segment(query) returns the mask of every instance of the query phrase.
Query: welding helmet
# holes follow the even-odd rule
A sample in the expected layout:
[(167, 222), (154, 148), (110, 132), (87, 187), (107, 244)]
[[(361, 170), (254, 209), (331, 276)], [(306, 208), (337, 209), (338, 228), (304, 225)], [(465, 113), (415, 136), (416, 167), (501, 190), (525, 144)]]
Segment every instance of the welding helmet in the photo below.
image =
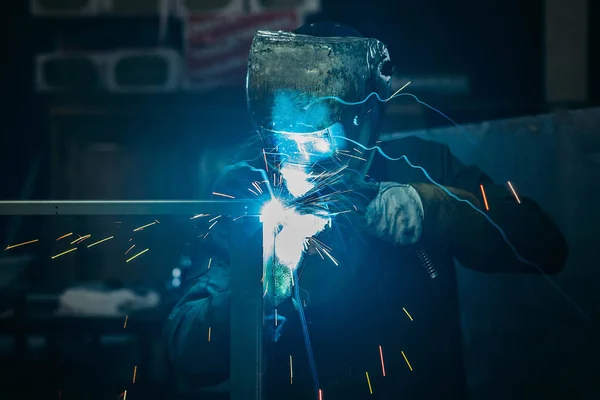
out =
[(308, 24), (292, 32), (256, 31), (249, 56), (247, 75), (247, 102), (252, 121), (267, 146), (274, 148), (288, 163), (318, 165), (325, 169), (335, 169), (340, 166), (346, 166), (362, 175), (366, 174), (370, 157), (363, 148), (373, 146), (377, 140), (385, 106), (385, 100), (389, 97), (391, 88), (391, 62), (386, 46), (376, 39), (365, 38), (352, 28), (332, 23)]

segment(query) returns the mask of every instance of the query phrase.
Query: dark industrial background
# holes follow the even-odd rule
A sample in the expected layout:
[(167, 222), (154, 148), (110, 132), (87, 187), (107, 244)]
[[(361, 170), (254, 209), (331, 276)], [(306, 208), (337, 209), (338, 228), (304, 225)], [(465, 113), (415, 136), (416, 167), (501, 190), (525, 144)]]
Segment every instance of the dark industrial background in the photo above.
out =
[[(28, 1), (6, 1), (0, 13), (4, 54), (0, 67), (2, 87), (0, 164), (2, 168), (1, 199), (198, 199), (208, 195), (211, 180), (251, 131), (245, 108), (244, 88), (237, 78), (200, 88), (183, 85), (186, 63), (185, 19), (173, 12), (161, 20), (157, 1), (122, 1), (120, 10), (93, 16), (33, 16)], [(464, 125), (597, 106), (600, 100), (600, 53), (599, 2), (580, 0), (481, 1), (475, 0), (368, 1), (320, 0), (320, 11), (297, 14), (298, 21), (332, 20), (351, 25), (367, 36), (378, 38), (388, 45), (399, 82), (411, 80), (410, 91)], [(94, 387), (97, 398), (117, 398), (129, 389), (131, 398), (144, 398), (145, 393), (164, 393), (164, 399), (187, 393), (186, 386), (164, 359), (159, 337), (162, 320), (177, 291), (172, 284), (172, 270), (181, 264), (180, 254), (185, 253), (185, 239), (169, 233), (169, 239), (148, 234), (145, 241), (162, 241), (163, 250), (126, 268), (114, 260), (123, 258), (121, 248), (106, 250), (103, 255), (75, 258), (57, 265), (38, 259), (39, 254), (24, 247), (15, 255), (0, 256), (0, 312), (13, 313), (52, 308), (54, 294), (81, 284), (101, 283), (104, 287), (153, 289), (163, 294), (163, 306), (130, 322), (131, 338), (123, 336), (122, 326), (83, 325), (75, 318), (63, 326), (41, 324), (35, 335), (25, 337), (25, 327), (3, 324), (0, 338), (0, 398), (34, 393), (39, 398), (92, 398), (85, 388)], [(598, 354), (597, 330), (566, 315), (573, 310), (558, 305), (554, 322), (551, 318), (556, 296), (522, 281), (515, 287), (536, 292), (535, 304), (518, 311), (526, 296), (511, 300), (511, 280), (495, 284), (468, 274), (461, 277), (471, 389), (478, 399), (509, 398), (501, 393), (520, 393), (529, 398), (598, 398), (600, 394), (592, 361), (582, 353)], [(88, 64), (69, 61), (46, 68), (43, 80), (59, 82), (63, 87), (41, 84), (38, 70), (41, 54), (111, 54), (129, 48), (142, 53), (159, 47), (176, 55), (183, 66), (168, 85), (161, 72), (151, 73), (142, 59), (123, 61), (120, 88), (96, 83)], [(545, 175), (544, 185), (530, 190), (544, 207), (559, 207), (547, 198), (564, 194), (571, 179), (550, 183), (567, 166), (543, 149), (560, 149), (563, 144), (540, 133), (541, 140), (496, 138), (503, 132), (494, 132), (478, 141), (498, 152), (517, 143), (523, 147), (507, 161), (533, 170), (551, 162), (553, 170)], [(108, 237), (116, 222), (137, 226), (148, 221), (109, 221), (99, 218), (54, 220), (1, 218), (0, 237), (6, 245), (39, 236), (48, 238), (60, 232), (105, 231)], [(447, 120), (403, 97), (391, 105), (383, 132), (389, 136), (451, 125)], [(569, 218), (555, 210), (562, 228), (573, 230), (574, 248), (591, 247), (593, 232), (571, 227)], [(197, 15), (227, 28), (223, 15), (216, 18), (207, 3), (222, 5), (228, 2), (188, 2), (198, 8)], [(44, 7), (67, 5), (77, 8), (78, 1), (37, 1)], [(595, 310), (600, 300), (580, 295), (586, 309)], [(597, 262), (582, 251), (578, 261), (592, 269)], [(598, 212), (589, 207), (577, 216), (596, 221)], [(588, 125), (589, 143), (597, 143), (600, 133)], [(300, 1), (282, 1), (275, 9), (299, 7)], [(587, 275), (585, 288), (592, 293), (597, 275)], [(576, 293), (580, 287), (577, 278), (570, 278), (565, 285)], [(247, 0), (240, 2), (242, 14), (255, 12)], [(590, 172), (582, 182), (592, 186), (599, 175)], [(566, 355), (573, 341), (580, 341), (577, 355)], [(543, 336), (556, 329), (563, 333), (544, 343)], [(472, 306), (485, 294), (487, 308)], [(516, 392), (503, 392), (503, 387), (520, 387)], [(134, 386), (130, 375), (140, 366)], [(220, 57), (211, 64), (227, 63), (227, 57)], [(483, 320), (478, 317), (493, 313), (498, 317)], [(504, 180), (507, 167), (495, 175)], [(468, 151), (462, 158), (477, 161)], [(458, 139), (435, 139), (453, 144)], [(210, 47), (210, 38), (199, 43)], [(63, 339), (74, 337), (71, 346)]]

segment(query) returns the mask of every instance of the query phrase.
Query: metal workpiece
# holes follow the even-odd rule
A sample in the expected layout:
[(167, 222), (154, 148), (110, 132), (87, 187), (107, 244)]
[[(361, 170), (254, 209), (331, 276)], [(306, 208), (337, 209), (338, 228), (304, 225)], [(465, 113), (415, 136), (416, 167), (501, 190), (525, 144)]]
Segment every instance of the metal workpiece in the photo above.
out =
[[(263, 381), (265, 365), (263, 347), (263, 288), (262, 277), (263, 271), (262, 236), (258, 235), (249, 240), (243, 228), (238, 229), (234, 226), (231, 232), (231, 293), (230, 378), (231, 386), (230, 400), (262, 400), (264, 396)], [(235, 221), (241, 224), (246, 222)]]
[(241, 200), (80, 200), (36, 200), (14, 201), (0, 201), (0, 215), (85, 215), (89, 216), (96, 215), (193, 215), (201, 213), (215, 215), (229, 215), (235, 217), (246, 215), (258, 215), (260, 209), (257, 204)]

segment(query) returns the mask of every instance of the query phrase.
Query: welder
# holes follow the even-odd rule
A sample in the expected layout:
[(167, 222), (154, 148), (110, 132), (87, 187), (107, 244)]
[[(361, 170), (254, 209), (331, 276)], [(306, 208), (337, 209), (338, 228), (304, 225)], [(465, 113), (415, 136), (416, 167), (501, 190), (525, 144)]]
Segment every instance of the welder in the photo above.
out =
[[(296, 307), (303, 307), (307, 320), (323, 399), (467, 399), (466, 377), (463, 361), (455, 264), (484, 273), (532, 273), (555, 274), (563, 270), (569, 249), (556, 224), (532, 200), (522, 196), (518, 202), (507, 187), (495, 183), (477, 167), (464, 165), (452, 154), (447, 146), (413, 137), (379, 145), (394, 160), (404, 156), (428, 174), (402, 160), (393, 161), (370, 149), (377, 143), (382, 118), (390, 96), (392, 66), (385, 44), (362, 36), (352, 28), (330, 22), (305, 25), (294, 32), (257, 32), (249, 58), (247, 92), (249, 110), (259, 135), (247, 148), (254, 167), (265, 169), (262, 150), (275, 148), (284, 155), (280, 161), (295, 166), (319, 166), (315, 174), (336, 170), (357, 205), (346, 220), (333, 220), (330, 231), (320, 242), (336, 257), (336, 263), (313, 249), (298, 268), (299, 282), (275, 289), (277, 313), (281, 326), (267, 350), (267, 399), (314, 399), (316, 395)], [(169, 356), (177, 368), (192, 377), (198, 386), (211, 387), (227, 382), (229, 370), (229, 254), (227, 224), (219, 224), (202, 242), (195, 257), (196, 272), (188, 275), (187, 292), (172, 311), (166, 329)], [(264, 181), (253, 169), (242, 167), (229, 169), (215, 189), (241, 197), (252, 196), (252, 182)], [(291, 300), (289, 286), (297, 283), (301, 289), (302, 304)], [(486, 219), (486, 215), (498, 225), (506, 236)], [(210, 341), (205, 340), (209, 326), (213, 334)]]

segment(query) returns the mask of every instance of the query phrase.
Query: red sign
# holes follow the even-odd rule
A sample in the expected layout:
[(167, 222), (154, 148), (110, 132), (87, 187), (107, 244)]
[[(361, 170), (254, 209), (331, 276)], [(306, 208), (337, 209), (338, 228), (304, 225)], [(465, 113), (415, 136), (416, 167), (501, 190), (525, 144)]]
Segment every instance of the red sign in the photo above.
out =
[(186, 18), (185, 41), (186, 48), (185, 57), (185, 80), (184, 87), (189, 90), (196, 90), (200, 91), (229, 86), (239, 86), (245, 84), (245, 80), (248, 56), (254, 34), (258, 30), (280, 30), (289, 31), (298, 27), (301, 23), (298, 11), (290, 11), (270, 12), (254, 14), (222, 15), (224, 16), (191, 15)]

